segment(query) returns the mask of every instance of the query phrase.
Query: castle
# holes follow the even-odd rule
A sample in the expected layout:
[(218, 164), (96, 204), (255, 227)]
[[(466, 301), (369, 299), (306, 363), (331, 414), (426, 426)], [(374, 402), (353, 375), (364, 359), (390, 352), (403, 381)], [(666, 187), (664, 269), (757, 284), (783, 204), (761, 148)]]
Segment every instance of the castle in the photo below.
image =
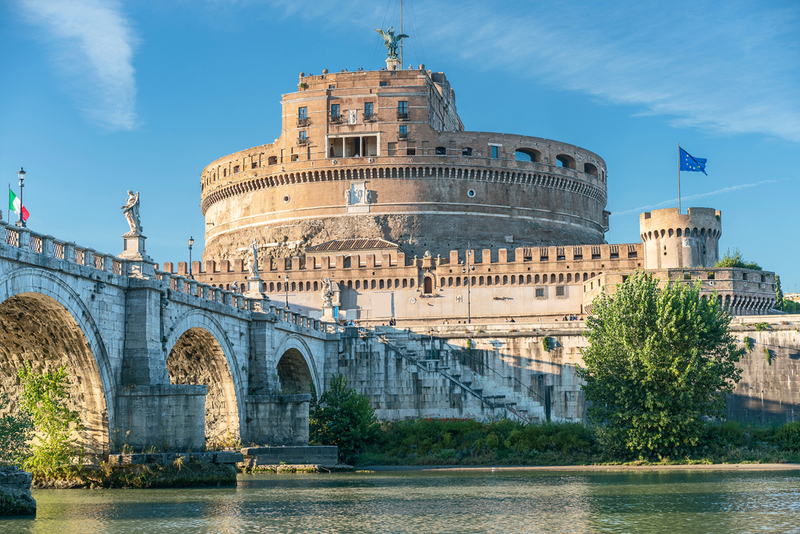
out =
[[(353, 320), (365, 324), (399, 323), (500, 322), (512, 319), (532, 321), (585, 316), (601, 286), (609, 289), (637, 270), (648, 270), (664, 282), (700, 281), (705, 294), (715, 293), (734, 315), (767, 314), (775, 302), (774, 273), (735, 268), (713, 269), (719, 255), (721, 213), (710, 208), (664, 209), (640, 215), (640, 243), (606, 244), (603, 237), (608, 228), (606, 165), (600, 156), (582, 148), (548, 139), (465, 130), (456, 110), (455, 94), (444, 74), (420, 68), (403, 70), (391, 56), (383, 70), (300, 75), (297, 91), (282, 96), (282, 134), (274, 141), (216, 159), (201, 173), (201, 208), (206, 220), (206, 244), (202, 262), (194, 262), (192, 273), (197, 280), (225, 289), (246, 287), (250, 272), (244, 267), (254, 245), (257, 252), (260, 292), (293, 310), (332, 321)], [(180, 263), (178, 274), (187, 274), (187, 264)]]

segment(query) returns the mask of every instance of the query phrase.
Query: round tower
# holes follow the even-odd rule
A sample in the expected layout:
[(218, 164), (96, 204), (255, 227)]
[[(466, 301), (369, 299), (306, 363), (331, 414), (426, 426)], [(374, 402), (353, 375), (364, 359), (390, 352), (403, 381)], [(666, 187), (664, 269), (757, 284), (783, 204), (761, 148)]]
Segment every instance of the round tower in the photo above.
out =
[(640, 236), (644, 246), (644, 268), (648, 270), (678, 268), (712, 267), (719, 259), (719, 239), (721, 235), (721, 211), (710, 208), (696, 208), (689, 208), (684, 215), (677, 207), (641, 213), (640, 218)]

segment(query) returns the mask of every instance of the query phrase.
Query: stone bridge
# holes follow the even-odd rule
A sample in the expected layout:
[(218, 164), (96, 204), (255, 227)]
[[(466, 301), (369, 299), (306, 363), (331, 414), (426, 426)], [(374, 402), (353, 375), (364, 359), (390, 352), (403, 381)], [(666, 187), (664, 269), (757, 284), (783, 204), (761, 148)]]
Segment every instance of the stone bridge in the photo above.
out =
[(72, 382), (70, 405), (80, 413), (85, 428), (81, 437), (88, 453), (101, 455), (124, 449), (192, 450), (236, 444), (307, 445), (310, 384), (324, 390), (326, 357), (336, 354), (338, 336), (319, 321), (272, 306), (263, 298), (250, 298), (161, 271), (148, 258), (128, 259), (107, 254), (0, 222), (0, 379), (3, 390), (15, 396), (18, 389), (17, 370), (28, 361), (36, 372), (66, 366)]

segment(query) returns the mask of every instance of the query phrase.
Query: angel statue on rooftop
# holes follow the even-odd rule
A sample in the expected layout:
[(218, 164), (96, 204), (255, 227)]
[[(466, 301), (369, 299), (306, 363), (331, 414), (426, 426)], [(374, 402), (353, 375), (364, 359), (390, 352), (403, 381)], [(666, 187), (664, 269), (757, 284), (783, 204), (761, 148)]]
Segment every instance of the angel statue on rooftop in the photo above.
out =
[(405, 34), (395, 35), (393, 27), (389, 27), (386, 32), (380, 29), (375, 30), (380, 33), (384, 40), (384, 43), (389, 53), (387, 58), (397, 60), (398, 58), (397, 50), (398, 48), (398, 43), (404, 38), (408, 38), (409, 36)]

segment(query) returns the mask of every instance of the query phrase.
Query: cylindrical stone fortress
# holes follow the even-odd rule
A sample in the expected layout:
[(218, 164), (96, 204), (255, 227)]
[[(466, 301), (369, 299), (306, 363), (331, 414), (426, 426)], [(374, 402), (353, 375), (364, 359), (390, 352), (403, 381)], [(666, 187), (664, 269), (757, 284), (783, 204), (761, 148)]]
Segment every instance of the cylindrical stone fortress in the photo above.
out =
[(386, 70), (300, 76), (297, 92), (282, 96), (283, 130), (277, 141), (219, 158), (205, 168), (201, 176), (202, 209), (206, 219), (205, 261), (240, 258), (254, 238), (263, 253), (275, 256), (301, 255), (306, 247), (337, 239), (380, 238), (399, 244), (410, 255), (446, 253), (454, 249), (561, 245), (603, 243), (608, 221), (606, 206), (606, 164), (598, 155), (575, 146), (546, 139), (516, 135), (465, 131), (455, 108), (455, 96), (444, 75), (421, 69), (402, 71)]

